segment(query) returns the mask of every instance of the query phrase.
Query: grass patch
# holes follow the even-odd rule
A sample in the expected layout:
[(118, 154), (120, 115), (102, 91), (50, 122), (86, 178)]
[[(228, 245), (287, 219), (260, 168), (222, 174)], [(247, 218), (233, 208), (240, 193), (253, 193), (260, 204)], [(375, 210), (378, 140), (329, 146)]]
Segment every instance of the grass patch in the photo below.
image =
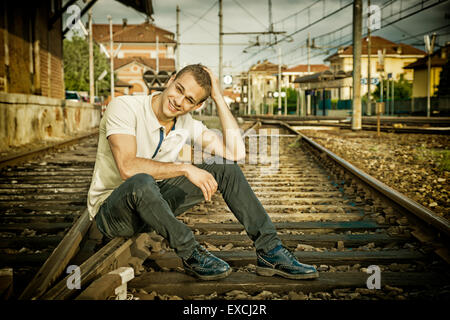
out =
[(436, 168), (440, 171), (450, 171), (450, 150), (446, 149), (445, 150), (441, 149), (429, 149), (422, 147), (417, 148), (417, 152), (414, 156), (415, 159), (421, 162), (427, 162), (428, 159), (432, 159), (435, 164), (436, 164)]
[(299, 137), (297, 138), (296, 138), (294, 142), (288, 145), (289, 148), (297, 148), (301, 146), (301, 139), (303, 138)]
[(438, 165), (438, 169), (441, 171), (450, 171), (450, 150), (444, 150), (434, 149), (432, 150), (431, 151), (431, 155)]

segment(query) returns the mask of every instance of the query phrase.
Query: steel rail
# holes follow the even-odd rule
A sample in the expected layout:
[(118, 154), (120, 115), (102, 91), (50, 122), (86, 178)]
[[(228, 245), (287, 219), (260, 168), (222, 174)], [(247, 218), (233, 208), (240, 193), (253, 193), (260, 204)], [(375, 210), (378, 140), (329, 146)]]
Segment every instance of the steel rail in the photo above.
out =
[(35, 150), (24, 152), (19, 154), (13, 155), (0, 159), (0, 169), (1, 169), (7, 166), (14, 166), (33, 159), (37, 158), (64, 148), (69, 147), (80, 142), (82, 140), (98, 135), (98, 132), (91, 133), (68, 140), (48, 146), (35, 149)]
[(297, 134), (307, 143), (316, 149), (324, 153), (342, 167), (382, 194), (419, 218), (442, 232), (447, 236), (450, 236), (450, 222), (442, 217), (438, 216), (428, 209), (414, 201), (397, 191), (359, 169), (350, 163), (335, 154), (293, 128), (284, 122), (279, 121), (280, 125)]

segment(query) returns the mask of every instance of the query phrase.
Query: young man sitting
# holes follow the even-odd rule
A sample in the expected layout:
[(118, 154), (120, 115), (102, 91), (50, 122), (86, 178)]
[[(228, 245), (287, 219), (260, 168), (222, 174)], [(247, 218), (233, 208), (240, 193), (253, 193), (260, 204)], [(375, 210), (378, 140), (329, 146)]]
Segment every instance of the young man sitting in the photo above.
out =
[[(238, 125), (228, 108), (220, 91), (217, 78), (203, 65), (189, 65), (170, 78), (164, 92), (156, 92), (148, 96), (122, 96), (111, 100), (101, 121), (98, 149), (92, 181), (88, 196), (88, 207), (91, 219), (95, 219), (99, 229), (107, 238), (120, 237), (130, 237), (136, 234), (154, 230), (163, 237), (181, 258), (186, 272), (204, 280), (212, 280), (227, 277), (232, 271), (227, 263), (211, 254), (196, 241), (190, 228), (176, 217), (203, 200), (209, 201), (218, 188), (229, 208), (244, 227), (249, 237), (253, 240), (257, 253), (257, 274), (267, 276), (278, 275), (293, 279), (317, 278), (319, 274), (313, 266), (299, 263), (293, 254), (282, 245), (271, 220), (249, 185), (239, 166), (234, 162), (245, 158), (245, 147)], [(223, 139), (208, 129), (199, 121), (193, 119), (189, 113), (199, 108), (210, 95), (216, 105), (223, 131)], [(215, 159), (201, 164), (175, 163), (183, 144), (191, 142), (215, 150)]]

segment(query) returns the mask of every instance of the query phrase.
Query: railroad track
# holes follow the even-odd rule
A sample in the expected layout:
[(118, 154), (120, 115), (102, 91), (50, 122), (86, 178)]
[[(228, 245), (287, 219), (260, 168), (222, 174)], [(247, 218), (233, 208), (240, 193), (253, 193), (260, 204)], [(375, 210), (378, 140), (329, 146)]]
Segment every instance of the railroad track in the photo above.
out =
[[(70, 152), (65, 156), (72, 160), (57, 160), (67, 168), (62, 179), (56, 167), (47, 174), (37, 174), (39, 166), (51, 168), (49, 160), (38, 162), (2, 173), (1, 198), (2, 217), (13, 216), (29, 224), (38, 225), (35, 219), (42, 215), (47, 226), (65, 223), (63, 231), (66, 235), (38, 273), (21, 298), (57, 299), (92, 298), (105, 299), (114, 294), (114, 285), (95, 287), (95, 283), (100, 283), (107, 273), (122, 266), (134, 266), (136, 277), (128, 283), (128, 292), (138, 299), (248, 299), (361, 298), (382, 297), (380, 290), (368, 290), (365, 283), (370, 275), (364, 271), (374, 264), (381, 269), (381, 287), (389, 291), (387, 296), (407, 299), (424, 290), (435, 297), (444, 296), (450, 285), (447, 260), (449, 226), (445, 221), (437, 220), (426, 211), (402, 198), (394, 198), (382, 185), (378, 185), (339, 163), (319, 147), (282, 122), (265, 124), (258, 122), (247, 131), (246, 143), (265, 142), (260, 136), (267, 131), (268, 150), (266, 156), (260, 152), (248, 154), (258, 163), (241, 165), (252, 187), (274, 222), (283, 242), (302, 262), (317, 265), (321, 278), (311, 281), (296, 281), (275, 277), (260, 277), (255, 274), (256, 255), (250, 241), (218, 193), (214, 196), (211, 203), (201, 203), (179, 217), (192, 228), (198, 241), (233, 267), (234, 271), (228, 278), (218, 281), (199, 281), (183, 273), (181, 261), (158, 234), (145, 234), (129, 239), (117, 238), (106, 244), (101, 243), (80, 204), (85, 200), (95, 156), (95, 145), (86, 142), (86, 153), (81, 159), (71, 158)], [(81, 286), (84, 291), (67, 289), (68, 276), (64, 269), (71, 264), (80, 265), (82, 276)], [(35, 180), (27, 184), (33, 194), (13, 191), (13, 180), (19, 181), (19, 175), (21, 183), (32, 176)], [(52, 183), (50, 179), (59, 179), (61, 189), (48, 186), (37, 189), (35, 183)], [(49, 249), (36, 266), (51, 254)], [(57, 245), (61, 238), (53, 238), (52, 246)], [(68, 232), (69, 225), (77, 217), (77, 221)], [(274, 166), (275, 158), (279, 159), (278, 167)], [(71, 177), (78, 180), (69, 183)], [(21, 208), (20, 201), (26, 202)], [(22, 246), (18, 240), (16, 247)]]
[[(14, 292), (8, 292), (12, 298), (17, 298), (65, 235), (67, 231), (82, 214), (86, 207), (86, 194), (88, 190), (95, 161), (95, 154), (98, 137), (94, 134), (82, 139), (73, 140), (71, 147), (66, 143), (60, 145), (59, 149), (50, 148), (54, 153), (48, 154), (49, 149), (45, 149), (5, 160), (0, 174), (0, 268), (10, 267), (13, 271), (13, 284)], [(34, 160), (24, 163), (30, 156), (39, 158)], [(18, 164), (14, 167), (5, 165)]]
[[(429, 118), (419, 117), (415, 118), (401, 117), (382, 117), (379, 131), (395, 133), (408, 133), (435, 134), (446, 135), (450, 134), (450, 119), (447, 117), (439, 117)], [(267, 124), (275, 124), (281, 120), (292, 126), (307, 127), (335, 127), (343, 129), (352, 129), (350, 117), (325, 117), (321, 116), (317, 117), (311, 116), (307, 117), (285, 116), (275, 116), (259, 115), (257, 116), (243, 116), (246, 120), (254, 119), (252, 120), (262, 121)], [(362, 117), (362, 130), (371, 131), (377, 131), (377, 117)]]

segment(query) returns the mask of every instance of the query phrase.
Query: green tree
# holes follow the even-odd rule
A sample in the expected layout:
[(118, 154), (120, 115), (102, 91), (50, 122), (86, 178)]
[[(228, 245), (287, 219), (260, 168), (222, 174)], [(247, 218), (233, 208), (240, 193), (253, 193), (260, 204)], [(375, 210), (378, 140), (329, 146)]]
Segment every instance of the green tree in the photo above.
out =
[(440, 73), (440, 81), (438, 87), (437, 95), (440, 97), (446, 96), (450, 96), (450, 58), (443, 67)]
[[(297, 102), (297, 92), (295, 89), (291, 88), (281, 88), (281, 92), (286, 92), (287, 96), (287, 105), (288, 113), (294, 113), (296, 112)], [(274, 98), (274, 111), (275, 113), (278, 107), (278, 98)], [(285, 99), (283, 96), (281, 99), (281, 108), (283, 113), (284, 111)]]
[[(66, 90), (81, 91), (85, 91), (89, 92), (89, 46), (87, 40), (78, 36), (73, 36), (71, 40), (65, 39), (63, 43), (64, 81)], [(94, 56), (94, 82), (104, 70), (110, 71), (109, 59), (101, 53), (99, 45), (94, 42), (93, 50)], [(99, 96), (106, 96), (109, 94), (110, 86), (110, 74), (109, 73), (101, 80), (96, 83)]]
[[(400, 77), (398, 81), (394, 81), (394, 100), (406, 100), (411, 98), (412, 90), (412, 83), (409, 81), (404, 79), (404, 75), (400, 73)], [(372, 94), (372, 99), (379, 101), (380, 99), (380, 91), (381, 81), (377, 86), (375, 90)], [(387, 96), (387, 89), (386, 85), (387, 83), (386, 79), (383, 79), (383, 100), (387, 99), (386, 94)], [(392, 81), (389, 88), (389, 100), (391, 97)]]

